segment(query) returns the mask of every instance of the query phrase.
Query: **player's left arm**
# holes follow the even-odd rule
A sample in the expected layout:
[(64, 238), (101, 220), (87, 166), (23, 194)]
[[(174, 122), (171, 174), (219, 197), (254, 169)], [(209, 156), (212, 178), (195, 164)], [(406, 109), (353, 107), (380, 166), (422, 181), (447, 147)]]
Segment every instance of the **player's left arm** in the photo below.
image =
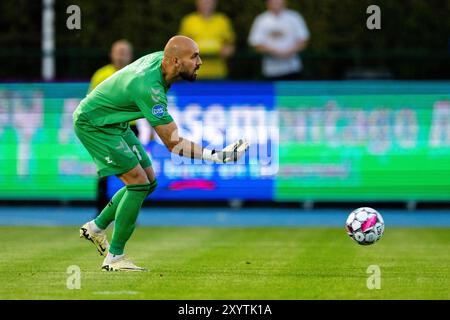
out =
[(202, 159), (212, 161), (218, 163), (234, 162), (241, 158), (245, 153), (249, 146), (245, 140), (241, 139), (229, 145), (220, 151), (207, 149), (194, 142), (179, 136), (178, 132), (178, 128), (175, 122), (173, 121), (167, 124), (155, 126), (154, 128), (156, 132), (166, 146), (171, 152), (181, 156), (197, 159)]
[(177, 126), (170, 115), (167, 110), (167, 100), (162, 87), (156, 87), (146, 90), (141, 87), (130, 87), (130, 93), (133, 97), (134, 101), (137, 105), (168, 149), (173, 153), (186, 157), (197, 159), (203, 159), (219, 163), (223, 163), (231, 161), (237, 161), (245, 153), (249, 146), (245, 140), (241, 139), (228, 146), (220, 151), (203, 148), (199, 145), (191, 141), (179, 136)]

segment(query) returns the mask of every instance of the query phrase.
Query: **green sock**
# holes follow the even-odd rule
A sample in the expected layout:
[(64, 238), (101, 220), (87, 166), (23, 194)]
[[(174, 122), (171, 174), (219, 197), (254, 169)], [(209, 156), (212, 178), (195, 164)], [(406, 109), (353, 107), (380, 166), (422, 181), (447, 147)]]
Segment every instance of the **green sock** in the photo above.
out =
[(151, 184), (131, 184), (126, 186), (126, 191), (117, 207), (115, 219), (115, 225), (111, 243), (109, 251), (113, 254), (118, 255), (123, 254), (124, 248), (126, 243), (133, 233), (138, 214), (143, 202), (147, 196), (151, 188)]
[(126, 187), (122, 188), (116, 192), (108, 204), (102, 211), (99, 216), (95, 219), (95, 224), (101, 229), (106, 229), (112, 221), (114, 221), (116, 213), (117, 208), (122, 198), (126, 191)]

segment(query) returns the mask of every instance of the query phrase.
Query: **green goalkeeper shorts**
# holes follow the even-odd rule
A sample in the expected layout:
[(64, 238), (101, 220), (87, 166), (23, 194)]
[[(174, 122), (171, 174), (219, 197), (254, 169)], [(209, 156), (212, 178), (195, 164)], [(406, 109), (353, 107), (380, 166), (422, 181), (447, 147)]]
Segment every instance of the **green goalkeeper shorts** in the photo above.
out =
[(74, 129), (77, 136), (92, 157), (97, 167), (97, 172), (100, 177), (104, 177), (114, 175), (119, 175), (129, 171), (139, 164), (144, 168), (151, 166), (151, 161), (144, 148), (136, 136), (129, 127), (124, 131), (117, 130), (117, 134), (107, 133), (96, 127), (78, 122), (74, 123)]

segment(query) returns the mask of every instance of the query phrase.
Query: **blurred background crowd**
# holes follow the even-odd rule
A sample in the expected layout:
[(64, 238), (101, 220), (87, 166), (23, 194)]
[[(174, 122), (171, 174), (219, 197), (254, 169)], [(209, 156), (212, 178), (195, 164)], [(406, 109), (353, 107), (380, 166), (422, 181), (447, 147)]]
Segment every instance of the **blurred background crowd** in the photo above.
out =
[[(111, 45), (119, 39), (125, 39), (127, 46), (124, 59), (135, 59), (145, 54), (162, 49), (167, 39), (176, 34), (184, 34), (198, 40), (205, 62), (200, 75), (202, 79), (258, 80), (266, 78), (315, 80), (321, 79), (448, 79), (450, 75), (450, 2), (445, 0), (377, 1), (377, 5), (381, 8), (381, 30), (370, 30), (365, 26), (369, 15), (366, 11), (373, 1), (365, 0), (303, 0), (299, 1), (271, 0), (178, 0), (169, 2), (161, 0), (106, 1), (70, 0), (59, 0), (54, 2), (55, 80), (88, 80), (99, 67), (108, 64)], [(9, 0), (0, 2), (0, 59), (3, 63), (0, 69), (0, 79), (4, 81), (39, 81), (41, 77), (41, 33), (43, 1)], [(66, 26), (67, 8), (74, 4), (81, 8), (81, 29), (69, 30)]]

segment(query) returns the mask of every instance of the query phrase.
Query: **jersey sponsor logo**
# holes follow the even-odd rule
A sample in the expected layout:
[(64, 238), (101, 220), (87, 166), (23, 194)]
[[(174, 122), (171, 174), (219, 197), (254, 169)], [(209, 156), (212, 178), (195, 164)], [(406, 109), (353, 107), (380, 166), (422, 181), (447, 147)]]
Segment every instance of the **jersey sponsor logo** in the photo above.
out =
[(165, 114), (165, 110), (164, 105), (159, 104), (152, 106), (152, 113), (155, 117), (160, 118), (162, 118)]

